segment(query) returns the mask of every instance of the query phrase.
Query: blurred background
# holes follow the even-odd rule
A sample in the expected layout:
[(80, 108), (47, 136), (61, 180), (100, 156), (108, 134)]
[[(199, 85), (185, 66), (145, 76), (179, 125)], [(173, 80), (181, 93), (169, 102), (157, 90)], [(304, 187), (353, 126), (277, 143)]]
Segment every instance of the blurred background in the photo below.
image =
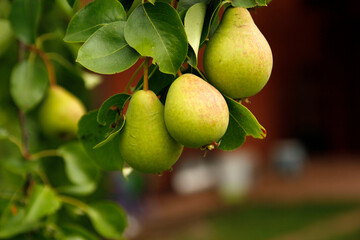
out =
[[(267, 130), (267, 137), (263, 140), (249, 138), (241, 148), (233, 152), (211, 151), (204, 157), (203, 151), (187, 148), (171, 172), (167, 172), (160, 176), (132, 172), (126, 181), (119, 172), (109, 172), (104, 181), (106, 197), (120, 203), (127, 210), (129, 223), (125, 235), (128, 240), (224, 240), (241, 239), (254, 240), (360, 240), (360, 148), (358, 120), (360, 116), (360, 50), (358, 29), (360, 23), (359, 2), (346, 0), (341, 1), (307, 0), (273, 0), (268, 6), (251, 12), (255, 22), (270, 44), (274, 58), (274, 67), (270, 80), (264, 89), (245, 104)], [(88, 102), (88, 110), (99, 108), (102, 102), (112, 95), (123, 91), (138, 63), (128, 70), (120, 74), (102, 76), (103, 82), (92, 89), (88, 95), (81, 95), (81, 90), (76, 94)], [(63, 73), (64, 84), (73, 92), (85, 87), (80, 78)], [(7, 60), (2, 60), (0, 68), (6, 69), (9, 61), (16, 61), (16, 57), (9, 54)], [(4, 104), (9, 86), (3, 82), (0, 91)], [(1, 123), (11, 122), (3, 113)], [(15, 112), (9, 108), (0, 111), (4, 113)], [(92, 78), (87, 84), (96, 83), (96, 78)], [(76, 80), (65, 82), (68, 77)], [(47, 48), (58, 48), (56, 44)]]
[[(235, 239), (260, 240), (360, 239), (360, 148), (358, 120), (360, 116), (360, 50), (358, 29), (360, 18), (358, 11), (359, 3), (354, 1), (294, 0), (273, 0), (269, 6), (252, 11), (253, 18), (272, 48), (274, 59), (274, 68), (270, 79), (265, 88), (246, 105), (266, 129), (268, 134), (265, 140), (248, 139), (242, 147), (233, 152), (210, 151), (204, 159), (201, 151), (186, 149), (172, 172), (159, 176), (147, 176), (133, 173), (127, 182), (121, 180), (117, 173), (111, 174), (115, 185), (112, 197), (122, 203), (130, 212), (130, 224), (126, 235), (131, 239), (153, 240), (170, 239), (208, 240)], [(131, 70), (114, 76), (107, 76), (103, 84), (98, 87), (94, 104), (95, 108), (108, 97), (124, 89), (126, 84), (120, 79), (129, 79), (136, 65)]]

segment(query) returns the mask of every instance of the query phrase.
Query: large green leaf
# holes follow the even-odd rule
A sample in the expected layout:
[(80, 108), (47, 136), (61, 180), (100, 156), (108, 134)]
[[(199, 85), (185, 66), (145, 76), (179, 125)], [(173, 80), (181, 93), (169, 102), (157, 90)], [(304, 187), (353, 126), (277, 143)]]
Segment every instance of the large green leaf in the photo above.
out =
[(68, 26), (64, 40), (67, 42), (83, 42), (87, 40), (93, 33), (103, 26), (109, 23), (121, 20), (126, 21), (126, 13), (123, 7), (119, 1), (115, 0), (97, 0), (87, 5), (75, 14), (72, 18)]
[[(6, 209), (1, 213), (0, 224), (0, 238), (8, 238), (35, 228), (41, 224), (40, 220), (44, 217), (52, 214), (57, 211), (61, 207), (61, 203), (57, 196), (53, 190), (46, 186), (39, 185), (35, 185), (32, 190), (28, 202), (25, 207), (20, 206), (10, 203)], [(16, 214), (14, 214), (14, 209), (16, 209)]]
[(105, 74), (111, 74), (121, 72), (132, 66), (138, 59), (140, 55), (126, 43), (124, 36), (124, 31), (125, 21), (117, 21), (104, 26), (97, 30), (84, 44), (79, 50), (77, 61), (85, 67), (95, 72)]
[(107, 238), (122, 238), (122, 234), (127, 224), (126, 215), (123, 209), (118, 205), (114, 203), (110, 202), (99, 202), (94, 204), (90, 204), (86, 212), (88, 215), (94, 227), (98, 233)]
[(234, 150), (239, 147), (245, 142), (246, 138), (246, 133), (237, 120), (231, 115), (229, 117), (229, 124), (227, 130), (225, 134), (221, 139), (220, 144), (218, 148), (225, 151), (230, 151)]
[(187, 51), (187, 37), (182, 23), (175, 9), (168, 4), (159, 2), (154, 5), (150, 3), (146, 3), (137, 7), (129, 17), (125, 27), (125, 38), (129, 45), (134, 48), (143, 56), (148, 56), (153, 58), (153, 61), (159, 65), (160, 71), (175, 75), (178, 70), (185, 59)]
[(262, 139), (266, 137), (266, 131), (264, 127), (259, 124), (259, 123), (253, 114), (246, 107), (230, 98), (226, 97), (225, 98), (227, 102), (230, 114), (241, 126), (243, 128), (247, 135), (249, 135), (255, 138)]
[(58, 151), (64, 159), (65, 163), (65, 170), (68, 177), (71, 182), (77, 185), (85, 185), (92, 184), (96, 183), (99, 174), (98, 170), (96, 166), (92, 160), (87, 154), (84, 150), (82, 146), (79, 142), (70, 142), (60, 147)]
[(48, 83), (48, 78), (47, 71), (43, 63), (37, 61), (29, 60), (25, 60), (15, 66), (12, 72), (10, 82), (10, 91), (13, 98), (17, 106), (25, 112), (30, 110), (36, 106), (40, 102), (44, 95), (47, 89)]
[(188, 39), (189, 43), (193, 50), (195, 54), (196, 59), (195, 62), (195, 66), (197, 66), (197, 61), (199, 48), (201, 39), (202, 31), (206, 13), (206, 9), (207, 7), (205, 3), (200, 2), (190, 7), (187, 12), (185, 16), (184, 23), (185, 29)]
[[(98, 111), (91, 111), (82, 117), (79, 122), (78, 137), (88, 155), (94, 160), (97, 166), (105, 170), (121, 170), (125, 162), (120, 157), (118, 142), (119, 135), (117, 135), (109, 142), (103, 146), (99, 148), (92, 148), (100, 142), (103, 141), (112, 129), (113, 122), (109, 121), (106, 125), (102, 125), (97, 122)], [(116, 111), (109, 111), (109, 119), (115, 119)]]
[(228, 128), (226, 132), (222, 138), (220, 142), (219, 149), (227, 151), (233, 150), (241, 146), (245, 141), (247, 136), (253, 136), (251, 137), (262, 139), (266, 137), (266, 132), (265, 128), (261, 126), (255, 117), (246, 107), (230, 98), (225, 97), (228, 105), (229, 111), (229, 123)]
[(37, 26), (40, 18), (41, 10), (41, 0), (14, 0), (11, 8), (10, 19), (12, 27), (17, 37), (24, 43), (31, 44), (35, 43)]

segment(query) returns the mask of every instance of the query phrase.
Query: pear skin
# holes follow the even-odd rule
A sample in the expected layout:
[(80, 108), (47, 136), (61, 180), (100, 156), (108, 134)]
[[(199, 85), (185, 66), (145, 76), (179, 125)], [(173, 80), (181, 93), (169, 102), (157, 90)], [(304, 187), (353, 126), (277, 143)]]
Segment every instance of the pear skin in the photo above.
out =
[(220, 24), (213, 36), (209, 41), (204, 52), (204, 69), (209, 82), (225, 95), (237, 99), (241, 99), (253, 96), (259, 92), (267, 83), (271, 74), (273, 63), (272, 53), (269, 45), (267, 41), (255, 24), (248, 10), (244, 8), (237, 8), (229, 7), (225, 12)]
[(121, 157), (134, 169), (144, 173), (159, 173), (171, 169), (172, 165), (178, 160), (183, 150), (183, 146), (175, 141), (169, 134), (166, 128), (164, 120), (164, 107), (154, 92), (147, 90), (141, 90), (134, 93), (129, 103), (125, 118), (125, 126), (121, 131), (119, 144)]
[(165, 104), (165, 120), (166, 126), (170, 134), (175, 140), (188, 147), (193, 148), (198, 148), (217, 142), (225, 133), (227, 129), (229, 120), (229, 112), (227, 104), (224, 98), (218, 90), (202, 79), (192, 74), (183, 74), (174, 81), (170, 87), (167, 96)]
[(78, 122), (82, 116), (86, 111), (85, 107), (79, 99), (65, 89), (59, 86), (55, 85), (56, 86), (50, 86), (48, 93), (39, 111), (39, 121), (45, 135), (51, 138), (55, 138), (70, 139), (75, 137), (77, 132), (78, 126)]

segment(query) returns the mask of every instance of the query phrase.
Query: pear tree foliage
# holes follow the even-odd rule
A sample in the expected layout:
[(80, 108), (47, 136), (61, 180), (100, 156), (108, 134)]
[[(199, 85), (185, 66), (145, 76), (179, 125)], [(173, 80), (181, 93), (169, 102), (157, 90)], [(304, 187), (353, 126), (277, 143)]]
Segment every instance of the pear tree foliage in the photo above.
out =
[[(219, 28), (222, 14), (228, 8), (243, 8), (250, 9), (268, 6), (270, 0), (96, 0), (92, 1), (76, 0), (47, 1), (43, 0), (0, 0), (0, 217), (0, 239), (122, 239), (127, 225), (126, 211), (116, 202), (106, 200), (106, 194), (100, 185), (105, 184), (107, 171), (118, 171), (126, 178), (130, 165), (140, 172), (155, 173), (171, 169), (171, 165), (179, 158), (186, 142), (178, 142), (167, 129), (167, 123), (164, 117), (164, 105), (170, 116), (177, 104), (178, 93), (170, 93), (175, 103), (166, 108), (167, 93), (179, 75), (190, 80), (195, 76), (204, 88), (214, 89), (205, 72), (199, 68), (201, 49), (206, 47)], [(205, 141), (201, 149), (207, 152), (214, 148), (229, 151), (239, 148), (249, 136), (260, 139), (266, 136), (265, 129), (245, 105), (246, 99), (234, 99), (221, 92), (214, 93), (226, 110), (226, 125), (222, 124), (222, 131), (220, 135)], [(172, 158), (171, 163), (163, 161), (161, 170), (156, 168), (157, 164), (146, 166), (137, 158), (127, 161), (129, 137), (124, 132), (134, 133), (130, 126), (136, 122), (147, 122), (153, 112), (141, 115), (135, 106), (141, 106), (144, 99), (155, 101), (153, 105), (157, 115), (156, 122), (147, 126), (161, 129), (160, 139), (172, 139), (167, 142), (152, 145), (148, 152), (161, 151), (160, 145), (174, 149), (166, 152), (166, 158)], [(102, 81), (100, 76), (126, 71), (137, 63), (139, 64), (131, 79), (118, 79), (129, 84), (138, 76), (143, 75), (134, 88), (129, 88), (110, 97), (97, 109), (91, 109), (91, 89)], [(147, 96), (134, 98), (132, 114), (126, 115), (126, 107), (131, 104), (133, 94), (142, 91), (152, 92), (137, 94)], [(201, 101), (210, 96), (197, 89)], [(185, 98), (194, 97), (189, 92), (182, 90)], [(198, 84), (190, 84), (185, 87), (194, 88)], [(140, 138), (142, 133), (134, 131)], [(60, 89), (61, 94), (53, 94)]]

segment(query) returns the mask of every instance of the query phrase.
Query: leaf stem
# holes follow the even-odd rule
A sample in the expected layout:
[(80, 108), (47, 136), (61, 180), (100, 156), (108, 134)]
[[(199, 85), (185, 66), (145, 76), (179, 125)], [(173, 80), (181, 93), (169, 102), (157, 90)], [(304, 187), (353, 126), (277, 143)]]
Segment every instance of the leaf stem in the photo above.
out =
[(56, 150), (51, 149), (49, 150), (44, 150), (37, 153), (31, 155), (29, 159), (29, 160), (34, 161), (42, 158), (49, 157), (59, 156), (59, 152)]
[(143, 74), (144, 78), (143, 83), (143, 90), (148, 90), (149, 88), (148, 81), (149, 77), (148, 79), (148, 73), (149, 65), (150, 57), (146, 57), (144, 63), (143, 68), (144, 72)]
[(49, 82), (51, 86), (55, 86), (56, 84), (56, 80), (55, 71), (52, 63), (49, 59), (46, 53), (42, 50), (33, 45), (26, 45), (28, 49), (37, 54), (43, 61), (46, 67), (48, 72)]
[(125, 88), (124, 93), (128, 93), (127, 92), (129, 89), (131, 84), (135, 78), (136, 76), (142, 68), (144, 65), (145, 61), (143, 61), (140, 65), (135, 71), (129, 81), (126, 87)]
[(81, 201), (77, 199), (70, 197), (62, 195), (60, 195), (58, 196), (61, 201), (68, 204), (72, 205), (80, 209), (85, 212), (88, 210), (88, 205)]

